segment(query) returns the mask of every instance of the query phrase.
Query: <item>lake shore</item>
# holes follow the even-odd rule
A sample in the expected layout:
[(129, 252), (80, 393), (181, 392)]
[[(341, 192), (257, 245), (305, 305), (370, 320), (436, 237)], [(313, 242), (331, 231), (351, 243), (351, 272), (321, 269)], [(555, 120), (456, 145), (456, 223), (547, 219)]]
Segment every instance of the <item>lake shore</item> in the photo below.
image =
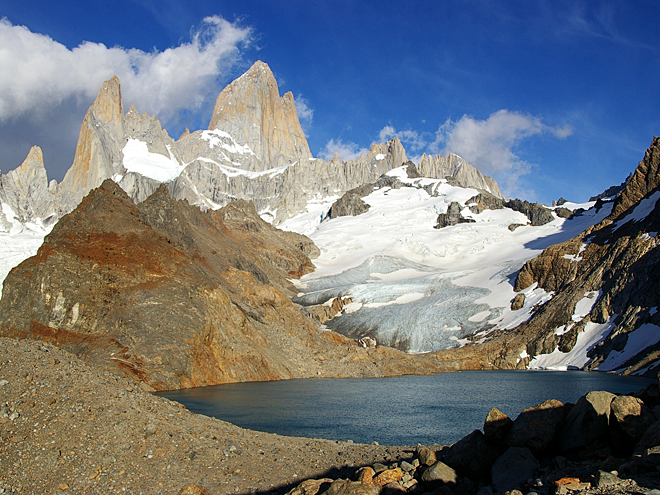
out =
[[(192, 413), (175, 402), (155, 396), (133, 383), (110, 373), (95, 370), (87, 363), (49, 344), (32, 341), (0, 338), (0, 405), (8, 416), (0, 415), (0, 493), (92, 493), (177, 494), (182, 487), (191, 483), (206, 487), (211, 494), (286, 493), (304, 480), (353, 478), (359, 467), (379, 463), (390, 466), (415, 456), (415, 447), (370, 445), (314, 439), (287, 437), (247, 430), (219, 420)], [(626, 490), (608, 493), (640, 493)], [(436, 444), (431, 450), (442, 450)]]
[(285, 491), (305, 479), (332, 476), (347, 476), (355, 467), (404, 457), (415, 448), (381, 446), (287, 437), (247, 430), (219, 420), (192, 413), (175, 402), (155, 396), (126, 380), (104, 371), (96, 371), (87, 363), (51, 345), (34, 341), (0, 338), (0, 403), (19, 416), (13, 419), (0, 418), (0, 486), (7, 493), (92, 493), (175, 494), (184, 484), (195, 483), (208, 487), (212, 494), (268, 492), (276, 489)]

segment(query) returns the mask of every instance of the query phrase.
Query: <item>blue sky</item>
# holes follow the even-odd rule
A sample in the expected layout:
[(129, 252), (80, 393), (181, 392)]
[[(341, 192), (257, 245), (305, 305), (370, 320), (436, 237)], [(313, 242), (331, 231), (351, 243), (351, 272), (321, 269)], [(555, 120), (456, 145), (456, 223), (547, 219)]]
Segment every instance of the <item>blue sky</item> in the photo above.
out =
[(187, 125), (192, 130), (207, 127), (218, 91), (260, 59), (269, 64), (283, 92), (293, 91), (313, 155), (326, 157), (337, 151), (346, 158), (398, 134), (411, 157), (454, 151), (497, 180), (506, 194), (548, 203), (561, 196), (580, 202), (623, 180), (637, 166), (654, 135), (660, 134), (660, 4), (655, 1), (464, 1), (420, 2), (382, 1), (186, 1), (117, 0), (112, 2), (0, 2), (0, 128), (0, 169), (5, 172), (18, 166), (34, 143), (42, 146), (50, 178), (61, 179), (72, 160), (80, 124), (101, 83), (115, 73), (121, 78), (124, 103), (157, 116), (175, 139)]

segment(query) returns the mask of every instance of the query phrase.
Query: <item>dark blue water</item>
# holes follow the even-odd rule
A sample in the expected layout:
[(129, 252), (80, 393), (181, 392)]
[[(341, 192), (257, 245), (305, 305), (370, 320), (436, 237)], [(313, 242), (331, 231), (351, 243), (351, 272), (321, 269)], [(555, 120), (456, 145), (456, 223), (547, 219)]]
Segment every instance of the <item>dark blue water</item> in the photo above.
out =
[(451, 444), (475, 429), (480, 429), (489, 410), (495, 406), (513, 419), (525, 408), (552, 399), (574, 403), (582, 395), (593, 390), (604, 390), (616, 393), (627, 393), (646, 387), (651, 379), (575, 371), (561, 372), (539, 371), (471, 371), (424, 376), (405, 376), (393, 378), (359, 379), (312, 379), (232, 384), (165, 392), (157, 394), (184, 404), (191, 411), (218, 418), (246, 428), (285, 435), (369, 443), (375, 440), (384, 445)]

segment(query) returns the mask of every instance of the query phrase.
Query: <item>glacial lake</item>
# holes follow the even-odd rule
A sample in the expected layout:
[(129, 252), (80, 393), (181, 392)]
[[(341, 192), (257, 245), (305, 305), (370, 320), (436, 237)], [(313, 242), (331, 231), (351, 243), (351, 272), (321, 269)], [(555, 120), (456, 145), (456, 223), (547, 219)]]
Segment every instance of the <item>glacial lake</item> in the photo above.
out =
[(575, 403), (580, 396), (592, 390), (604, 390), (614, 393), (628, 393), (644, 388), (654, 380), (648, 378), (611, 375), (594, 372), (568, 371), (467, 371), (427, 376), (404, 376), (392, 378), (340, 379), (306, 379), (230, 384), (164, 392), (156, 394), (182, 403), (191, 411), (220, 419), (248, 429), (285, 435), (369, 443), (376, 441), (383, 445), (452, 444), (475, 429), (480, 429), (489, 410), (495, 406), (513, 419), (524, 409), (550, 399)]

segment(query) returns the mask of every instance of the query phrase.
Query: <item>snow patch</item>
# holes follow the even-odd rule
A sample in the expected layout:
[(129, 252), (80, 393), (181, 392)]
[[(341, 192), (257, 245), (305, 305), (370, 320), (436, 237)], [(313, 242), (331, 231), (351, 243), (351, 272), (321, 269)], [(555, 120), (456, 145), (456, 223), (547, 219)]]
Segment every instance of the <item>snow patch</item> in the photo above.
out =
[(574, 312), (572, 316), (572, 321), (577, 322), (581, 321), (582, 319), (590, 313), (593, 307), (602, 293), (600, 289), (599, 291), (585, 292), (584, 296), (576, 305)]
[(587, 356), (587, 352), (606, 337), (615, 326), (614, 320), (617, 315), (612, 315), (607, 322), (600, 324), (588, 322), (583, 331), (579, 333), (574, 347), (569, 353), (562, 353), (557, 347), (552, 353), (538, 355), (533, 358), (528, 365), (528, 369), (560, 370), (564, 371), (570, 368), (576, 368), (581, 369), (588, 364), (591, 359)]
[(386, 157), (386, 155), (384, 154), (377, 154), (375, 157), (375, 159), (379, 161), (385, 159)]
[(201, 132), (201, 138), (207, 141), (212, 149), (216, 147), (216, 146), (222, 148), (227, 151), (234, 154), (248, 154), (255, 155), (255, 154), (248, 145), (240, 145), (231, 135), (226, 132), (217, 129), (215, 130), (206, 130)]
[(138, 173), (146, 177), (162, 182), (168, 182), (175, 179), (180, 175), (184, 168), (176, 159), (168, 146), (169, 158), (157, 153), (152, 153), (148, 151), (147, 143), (136, 139), (129, 139), (123, 149), (123, 166), (127, 171)]
[(618, 230), (622, 226), (632, 221), (635, 222), (643, 220), (653, 211), (660, 196), (660, 191), (656, 191), (648, 198), (644, 199), (637, 204), (631, 213), (627, 215), (622, 219), (614, 223), (614, 231)]
[(660, 341), (660, 326), (648, 323), (641, 326), (635, 330), (627, 334), (628, 338), (625, 347), (622, 351), (611, 351), (606, 359), (596, 368), (601, 371), (614, 371), (623, 366), (626, 361), (638, 354), (638, 353)]

